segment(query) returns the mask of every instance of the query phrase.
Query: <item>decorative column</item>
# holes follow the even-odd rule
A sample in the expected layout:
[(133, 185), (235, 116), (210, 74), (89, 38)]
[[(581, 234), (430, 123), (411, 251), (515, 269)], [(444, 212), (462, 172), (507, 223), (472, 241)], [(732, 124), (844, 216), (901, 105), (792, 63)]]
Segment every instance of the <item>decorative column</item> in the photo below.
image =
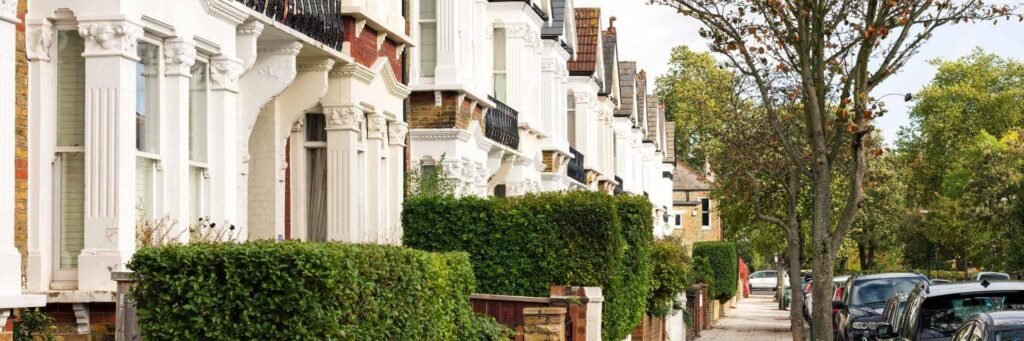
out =
[(387, 212), (389, 227), (388, 225), (387, 238), (384, 242), (389, 244), (400, 245), (402, 241), (403, 232), (401, 218), (401, 214), (404, 197), (404, 186), (405, 164), (404, 159), (406, 143), (406, 137), (409, 130), (407, 123), (399, 121), (388, 122), (388, 138), (389, 142), (388, 161), (388, 188), (389, 192), (387, 200), (388, 204)]
[(328, 229), (326, 238), (330, 241), (363, 242), (361, 220), (361, 195), (364, 190), (363, 179), (359, 177), (359, 143), (361, 136), (361, 129), (365, 119), (363, 110), (355, 106), (325, 106), (327, 138), (328, 177), (327, 181)]
[(462, 79), (458, 73), (462, 66), (459, 59), (460, 50), (458, 46), (459, 41), (464, 38), (460, 36), (458, 8), (464, 0), (437, 0), (436, 4), (437, 42), (437, 67), (435, 73), (435, 84), (458, 84)]
[[(55, 135), (56, 127), (56, 102), (51, 99), (56, 98), (55, 63), (51, 63), (51, 53), (54, 40), (54, 31), (51, 23), (47, 20), (28, 20), (26, 36), (27, 54), (29, 65), (29, 74), (33, 76), (29, 84), (29, 144), (32, 150), (29, 154), (29, 174), (47, 174), (53, 170), (52, 163), (56, 141)], [(29, 196), (28, 205), (28, 232), (27, 288), (34, 291), (44, 291), (49, 289), (52, 271), (52, 255), (53, 177), (37, 176), (29, 176), (28, 183)]]
[(136, 49), (138, 40), (143, 34), (141, 27), (134, 23), (122, 20), (99, 21), (81, 20), (78, 33), (85, 39), (86, 80), (85, 117), (86, 130), (85, 155), (85, 187), (84, 248), (79, 256), (78, 267), (78, 291), (116, 291), (116, 283), (111, 280), (110, 271), (120, 269), (135, 251), (135, 218), (136, 140), (136, 66), (139, 59)]
[(300, 118), (291, 125), (291, 132), (289, 140), (289, 154), (288, 165), (289, 169), (290, 209), (291, 239), (298, 240), (308, 241), (307, 210), (307, 200), (308, 196), (307, 187), (307, 175), (309, 171), (307, 164), (307, 152), (305, 146), (305, 118)]
[(240, 165), (236, 160), (240, 159), (238, 148), (232, 148), (239, 139), (239, 119), (238, 110), (239, 80), (243, 71), (242, 60), (222, 55), (212, 58), (210, 71), (212, 83), (209, 100), (211, 113), (217, 113), (209, 116), (208, 147), (210, 196), (210, 217), (213, 222), (227, 226), (238, 224), (242, 218), (239, 211), (243, 198), (239, 195)]
[(188, 228), (196, 222), (190, 220), (189, 170), (190, 146), (190, 97), (191, 67), (195, 64), (196, 54), (195, 46), (191, 41), (177, 38), (167, 40), (164, 48), (166, 73), (164, 94), (166, 99), (163, 114), (165, 124), (161, 137), (164, 154), (164, 194), (166, 211), (172, 222), (176, 222), (172, 235), (180, 234), (183, 240), (188, 240)]
[(388, 130), (386, 118), (382, 113), (374, 112), (367, 116), (367, 137), (366, 141), (367, 157), (366, 178), (362, 181), (370, 186), (365, 189), (367, 198), (366, 203), (366, 226), (364, 226), (364, 233), (363, 240), (372, 243), (384, 243), (387, 237), (388, 224), (387, 219), (387, 197), (389, 193), (387, 180), (388, 176), (386, 141)]
[(15, 25), (19, 23), (16, 14), (17, 0), (0, 1), (0, 301), (5, 296), (21, 294), (21, 256), (14, 243), (15, 176), (14, 172), (15, 158), (15, 56)]

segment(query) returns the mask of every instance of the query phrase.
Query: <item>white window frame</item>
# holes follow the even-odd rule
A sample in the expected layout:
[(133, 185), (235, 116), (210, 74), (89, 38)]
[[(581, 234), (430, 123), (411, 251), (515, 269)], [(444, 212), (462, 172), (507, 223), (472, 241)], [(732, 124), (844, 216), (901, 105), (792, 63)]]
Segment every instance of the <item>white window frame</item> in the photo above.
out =
[[(161, 136), (153, 137), (158, 145), (156, 153), (140, 151), (136, 149), (136, 157), (152, 160), (153, 164), (150, 175), (151, 178), (150, 191), (152, 199), (148, 206), (143, 208), (148, 215), (150, 219), (158, 219), (164, 212), (159, 208), (162, 208), (162, 193), (160, 185), (162, 182), (162, 154), (165, 149), (161, 142), (162, 142)], [(160, 129), (165, 126), (164, 103), (165, 97), (163, 92), (166, 87), (166, 81), (165, 74), (166, 70), (165, 59), (163, 56), (165, 46), (160, 38), (150, 35), (148, 33), (139, 39), (138, 44), (146, 44), (155, 46), (158, 50), (157, 67), (157, 100), (156, 111), (157, 121), (159, 125), (157, 130), (159, 133)], [(136, 205), (138, 205), (139, 198), (136, 197)], [(136, 186), (140, 185), (136, 182)]]
[[(432, 81), (436, 75), (436, 70), (438, 63), (438, 51), (437, 47), (439, 40), (439, 15), (437, 3), (438, 0), (434, 0), (434, 18), (426, 19), (422, 18), (424, 0), (417, 0), (417, 9), (416, 13), (418, 20), (417, 28), (419, 36), (420, 47), (416, 47), (421, 51), (417, 55), (416, 65), (419, 71), (420, 78)], [(423, 53), (423, 38), (424, 26), (433, 26), (435, 34), (434, 41), (434, 59), (433, 66), (435, 68), (428, 73), (422, 59)]]
[[(507, 103), (509, 102), (508, 94), (509, 86), (508, 67), (509, 61), (507, 32), (505, 27), (494, 27), (493, 42), (493, 59), (492, 57), (493, 73), (492, 78), (493, 96), (500, 101)], [(504, 76), (504, 94), (498, 94), (498, 75)], [(502, 59), (505, 65), (500, 70), (497, 62), (499, 54), (504, 54)], [(501, 43), (499, 52), (499, 40)], [(502, 39), (498, 40), (500, 36)]]
[[(709, 197), (705, 197), (699, 198), (700, 204), (700, 211), (701, 215), (700, 216), (702, 229), (707, 230), (711, 230), (713, 225), (712, 216), (712, 203)], [(704, 217), (705, 213), (707, 216), (707, 224), (704, 224)], [(707, 201), (707, 208), (705, 211), (705, 205), (703, 204)]]
[[(188, 152), (189, 162), (189, 211), (199, 218), (207, 219), (209, 214), (210, 193), (209, 192), (209, 178), (210, 166), (209, 162), (210, 140), (210, 133), (209, 129), (210, 125), (210, 99), (212, 83), (210, 81), (210, 58), (204, 55), (197, 55), (196, 62), (206, 64), (205, 75), (206, 84), (205, 88), (206, 96), (205, 104), (206, 108), (203, 117), (206, 121), (202, 133), (204, 141), (205, 157), (206, 161), (197, 161), (192, 159), (192, 145), (190, 140)], [(193, 202), (192, 193), (192, 173), (195, 168), (201, 171), (201, 178), (198, 184), (198, 197), (199, 203)], [(191, 110), (192, 106), (192, 90), (190, 87), (189, 92), (189, 124), (188, 126), (190, 139), (192, 138), (192, 114)], [(201, 212), (191, 212), (194, 207), (199, 207)], [(194, 224), (198, 221), (193, 221), (188, 224)]]
[[(52, 177), (53, 183), (51, 195), (53, 199), (52, 216), (52, 232), (54, 237), (52, 243), (52, 276), (50, 285), (51, 289), (77, 289), (78, 266), (67, 269), (61, 269), (61, 246), (63, 222), (62, 218), (63, 208), (61, 193), (62, 189), (62, 155), (67, 154), (81, 153), (85, 156), (85, 144), (88, 140), (83, 140), (82, 145), (72, 146), (60, 146), (59, 142), (55, 141), (54, 158), (52, 165)], [(70, 31), (73, 36), (78, 30), (77, 24), (72, 22), (59, 22), (54, 25), (52, 41), (59, 44), (59, 34), (63, 31)], [(59, 112), (55, 112), (54, 125), (45, 129), (54, 129), (55, 133), (54, 139), (59, 141), (60, 103), (61, 94), (58, 87), (54, 94), (55, 109)], [(57, 83), (53, 85), (57, 87), (61, 80), (59, 70), (59, 51), (55, 51), (51, 62)], [(87, 67), (83, 57), (83, 68)], [(83, 119), (85, 119), (84, 106), (83, 108)], [(81, 171), (85, 172), (85, 164)], [(85, 203), (83, 199), (83, 213)], [(87, 127), (83, 124), (82, 130)], [(83, 50), (85, 43), (83, 39)]]
[[(306, 241), (311, 241), (311, 235), (309, 232), (310, 227), (308, 222), (312, 221), (310, 215), (310, 211), (314, 204), (310, 199), (312, 187), (309, 183), (314, 179), (310, 176), (311, 168), (309, 154), (314, 150), (328, 148), (328, 134), (324, 133), (324, 141), (320, 141), (308, 140), (309, 129), (312, 125), (304, 124), (304, 128), (302, 134), (303, 155), (306, 159), (305, 166), (302, 170), (305, 192), (300, 195), (304, 195), (305, 206), (302, 212), (306, 226), (303, 227)], [(317, 115), (317, 113), (308, 113), (303, 115), (301, 119), (305, 121), (308, 115)], [(323, 114), (318, 114), (324, 118), (326, 125), (326, 116)], [(292, 226), (293, 236), (296, 227)], [(292, 212), (293, 215), (298, 212)]]

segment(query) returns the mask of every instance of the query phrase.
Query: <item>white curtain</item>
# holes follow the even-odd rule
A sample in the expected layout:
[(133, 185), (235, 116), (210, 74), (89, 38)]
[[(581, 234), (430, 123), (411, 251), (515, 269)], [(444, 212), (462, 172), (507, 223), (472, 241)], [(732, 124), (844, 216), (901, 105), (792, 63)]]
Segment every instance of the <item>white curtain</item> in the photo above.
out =
[(309, 195), (308, 206), (308, 214), (307, 235), (309, 241), (320, 242), (327, 241), (327, 157), (326, 148), (313, 148), (309, 150), (308, 166), (310, 171), (308, 191)]

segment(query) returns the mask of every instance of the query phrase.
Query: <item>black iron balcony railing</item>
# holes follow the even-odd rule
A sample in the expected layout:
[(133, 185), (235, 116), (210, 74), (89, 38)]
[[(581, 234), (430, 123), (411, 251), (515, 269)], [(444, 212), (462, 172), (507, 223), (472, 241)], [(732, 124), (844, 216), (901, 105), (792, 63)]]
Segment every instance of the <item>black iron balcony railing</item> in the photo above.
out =
[(575, 149), (570, 147), (570, 152), (573, 154), (574, 158), (570, 160), (567, 166), (567, 175), (571, 178), (583, 184), (586, 184), (586, 173), (584, 167), (584, 155)]
[(342, 45), (344, 41), (344, 27), (341, 8), (341, 1), (335, 0), (235, 0), (238, 2), (266, 16), (314, 39), (338, 51), (342, 50)]
[(502, 102), (493, 97), (488, 96), (489, 100), (497, 104), (494, 109), (489, 110), (485, 118), (485, 136), (492, 140), (514, 149), (518, 149), (519, 145), (518, 116), (518, 112)]

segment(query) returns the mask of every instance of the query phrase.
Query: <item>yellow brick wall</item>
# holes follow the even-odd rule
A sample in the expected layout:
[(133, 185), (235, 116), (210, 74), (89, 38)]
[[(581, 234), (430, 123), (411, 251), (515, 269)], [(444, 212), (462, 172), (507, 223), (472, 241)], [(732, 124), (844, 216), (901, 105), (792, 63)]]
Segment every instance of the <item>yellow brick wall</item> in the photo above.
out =
[[(674, 207), (675, 211), (680, 213), (681, 217), (682, 228), (673, 230), (673, 235), (681, 239), (685, 245), (689, 246), (696, 242), (707, 241), (718, 241), (722, 240), (722, 235), (723, 223), (720, 217), (716, 201), (712, 200), (711, 229), (704, 229), (701, 225), (700, 205), (690, 205), (686, 206), (678, 205)], [(702, 197), (709, 197), (710, 192), (689, 192), (687, 197), (687, 192), (681, 191), (674, 191), (673, 196), (673, 201), (698, 201)], [(696, 215), (692, 214), (696, 209)]]
[(467, 129), (472, 121), (480, 119), (483, 128), (482, 111), (480, 107), (472, 108), (472, 102), (464, 98), (460, 101), (459, 93), (452, 91), (441, 91), (441, 105), (438, 106), (435, 92), (431, 91), (413, 93), (410, 97), (410, 115), (408, 119), (410, 128), (417, 129), (435, 129), (454, 128)]
[[(16, 58), (15, 131), (16, 146), (15, 167), (15, 245), (22, 255), (22, 274), (24, 274), (27, 260), (27, 240), (28, 236), (27, 229), (28, 181), (28, 112), (28, 73), (25, 36), (25, 26), (19, 23), (16, 35)], [(23, 23), (27, 0), (18, 0), (18, 16)]]

